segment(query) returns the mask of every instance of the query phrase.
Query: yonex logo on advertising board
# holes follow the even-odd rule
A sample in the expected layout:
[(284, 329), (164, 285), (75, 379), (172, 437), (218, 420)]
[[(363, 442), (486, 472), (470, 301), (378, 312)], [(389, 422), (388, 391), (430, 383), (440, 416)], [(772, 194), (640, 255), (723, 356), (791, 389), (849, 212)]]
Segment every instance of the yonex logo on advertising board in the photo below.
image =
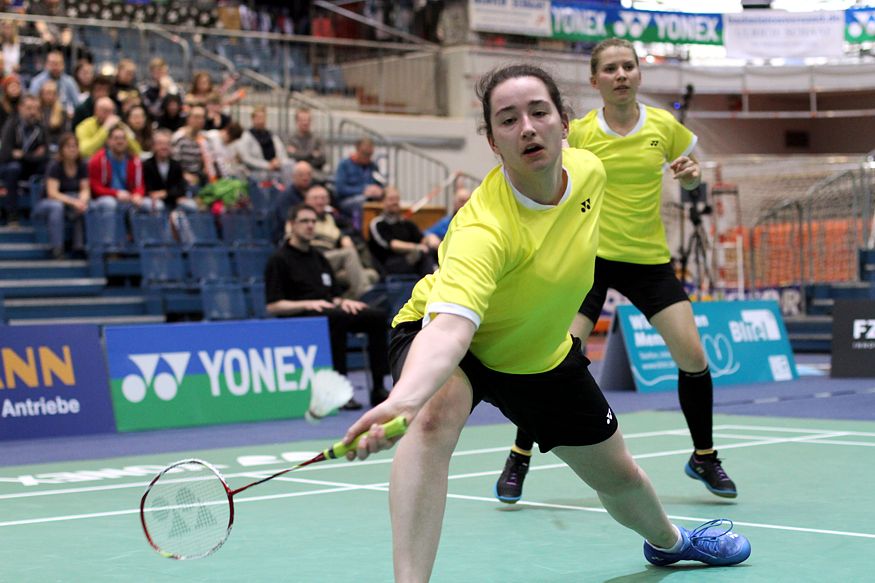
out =
[(649, 14), (638, 12), (632, 12), (622, 11), (619, 13), (621, 20), (613, 23), (614, 34), (619, 37), (627, 36), (638, 39), (642, 36), (650, 23), (651, 17)]
[[(229, 393), (234, 396), (252, 394), (296, 391), (308, 389), (315, 370), (317, 345), (296, 346), (258, 348), (198, 351), (195, 355), (209, 381), (210, 395), (215, 398)], [(139, 403), (145, 400), (151, 390), (160, 401), (172, 401), (185, 384), (185, 377), (192, 359), (192, 352), (166, 352), (162, 353), (129, 354), (128, 359), (136, 366), (138, 373), (129, 374), (122, 379), (121, 392), (125, 399), (132, 403)], [(168, 370), (157, 372), (163, 362)]]
[(858, 38), (862, 36), (870, 37), (875, 36), (875, 12), (867, 11), (856, 11), (851, 11), (854, 21), (847, 25), (847, 34), (852, 38)]

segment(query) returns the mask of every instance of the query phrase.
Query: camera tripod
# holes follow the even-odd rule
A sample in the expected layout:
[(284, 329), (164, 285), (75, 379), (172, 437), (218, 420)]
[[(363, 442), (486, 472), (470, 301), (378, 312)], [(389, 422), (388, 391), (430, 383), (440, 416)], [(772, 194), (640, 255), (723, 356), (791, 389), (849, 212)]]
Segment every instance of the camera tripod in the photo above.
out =
[[(691, 197), (692, 204), (689, 209), (689, 218), (693, 228), (687, 240), (682, 242), (680, 252), (680, 266), (679, 279), (684, 283), (689, 281), (698, 293), (705, 293), (710, 292), (712, 284), (712, 275), (708, 257), (709, 241), (708, 236), (702, 224), (702, 216), (712, 213), (712, 208), (706, 204), (700, 211), (697, 197)], [(688, 269), (692, 261), (692, 268)]]

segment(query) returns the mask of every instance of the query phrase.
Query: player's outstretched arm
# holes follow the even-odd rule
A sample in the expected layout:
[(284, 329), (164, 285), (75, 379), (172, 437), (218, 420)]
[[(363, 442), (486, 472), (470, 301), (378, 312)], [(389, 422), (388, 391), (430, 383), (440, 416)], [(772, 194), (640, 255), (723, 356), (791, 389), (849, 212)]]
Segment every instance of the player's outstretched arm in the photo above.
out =
[(387, 400), (363, 415), (347, 430), (343, 441), (348, 444), (359, 434), (368, 432), (359, 442), (356, 452), (348, 454), (348, 459), (365, 459), (368, 455), (392, 447), (397, 439), (387, 439), (380, 425), (402, 415), (410, 424), (424, 405), (448, 379), (466, 353), (475, 332), (475, 324), (466, 318), (450, 314), (438, 314), (415, 338), (406, 359), (400, 378), (391, 391)]

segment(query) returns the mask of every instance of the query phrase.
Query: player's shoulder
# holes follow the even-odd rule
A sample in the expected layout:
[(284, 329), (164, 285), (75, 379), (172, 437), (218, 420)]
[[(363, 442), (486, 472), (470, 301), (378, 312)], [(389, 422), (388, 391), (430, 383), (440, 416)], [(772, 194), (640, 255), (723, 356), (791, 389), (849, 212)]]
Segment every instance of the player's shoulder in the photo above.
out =
[(670, 112), (664, 109), (645, 105), (647, 118), (649, 122), (666, 126), (670, 126), (678, 123), (674, 115)]
[(573, 172), (579, 171), (594, 172), (594, 173), (604, 175), (605, 171), (603, 163), (599, 157), (589, 150), (580, 148), (569, 147), (563, 149), (563, 164)]
[(569, 132), (574, 131), (584, 131), (591, 127), (597, 123), (598, 109), (591, 109), (587, 114), (582, 117), (572, 119), (569, 123)]

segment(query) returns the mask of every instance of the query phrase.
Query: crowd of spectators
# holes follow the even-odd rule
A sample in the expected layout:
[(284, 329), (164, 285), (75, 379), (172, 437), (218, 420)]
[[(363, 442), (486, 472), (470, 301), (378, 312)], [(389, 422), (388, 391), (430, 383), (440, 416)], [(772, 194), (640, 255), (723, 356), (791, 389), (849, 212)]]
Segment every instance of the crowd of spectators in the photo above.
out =
[[(16, 227), (25, 212), (34, 224), (45, 226), (53, 258), (84, 254), (86, 238), (85, 219), (88, 212), (157, 213), (173, 222), (191, 212), (218, 212), (201, 201), (198, 194), (222, 180), (235, 180), (264, 191), (268, 207), (259, 216), (270, 223), (277, 254), (266, 273), (267, 311), (276, 315), (329, 314), (335, 366), (344, 371), (346, 331), (358, 331), (369, 335), (373, 378), (371, 400), (374, 405), (386, 397), (382, 379), (387, 369), (383, 347), (388, 314), (376, 305), (368, 305), (381, 279), (393, 275), (423, 275), (436, 269), (438, 237), (424, 234), (401, 214), (400, 193), (381, 175), (373, 140), (364, 137), (354, 144), (354, 151), (331, 168), (324, 139), (312, 131), (312, 113), (303, 107), (295, 112), (295, 132), (284, 140), (268, 126), (268, 109), (254, 105), (245, 131), (230, 107), (245, 96), (228, 76), (218, 87), (207, 72), (196, 72), (191, 79), (173, 79), (163, 58), (152, 58), (145, 73), (128, 57), (97, 72), (86, 51), (71, 51), (64, 27), (44, 26), (36, 28), (47, 44), (36, 72), (21, 76), (17, 23), (1, 21), (0, 32), (0, 225)], [(363, 225), (363, 204), (369, 201), (382, 201), (384, 212), (370, 225)], [(32, 192), (36, 194), (28, 205), (20, 200)], [(86, 57), (71, 63), (70, 54)], [(306, 294), (298, 284), (312, 286)], [(360, 407), (354, 400), (347, 408)]]

